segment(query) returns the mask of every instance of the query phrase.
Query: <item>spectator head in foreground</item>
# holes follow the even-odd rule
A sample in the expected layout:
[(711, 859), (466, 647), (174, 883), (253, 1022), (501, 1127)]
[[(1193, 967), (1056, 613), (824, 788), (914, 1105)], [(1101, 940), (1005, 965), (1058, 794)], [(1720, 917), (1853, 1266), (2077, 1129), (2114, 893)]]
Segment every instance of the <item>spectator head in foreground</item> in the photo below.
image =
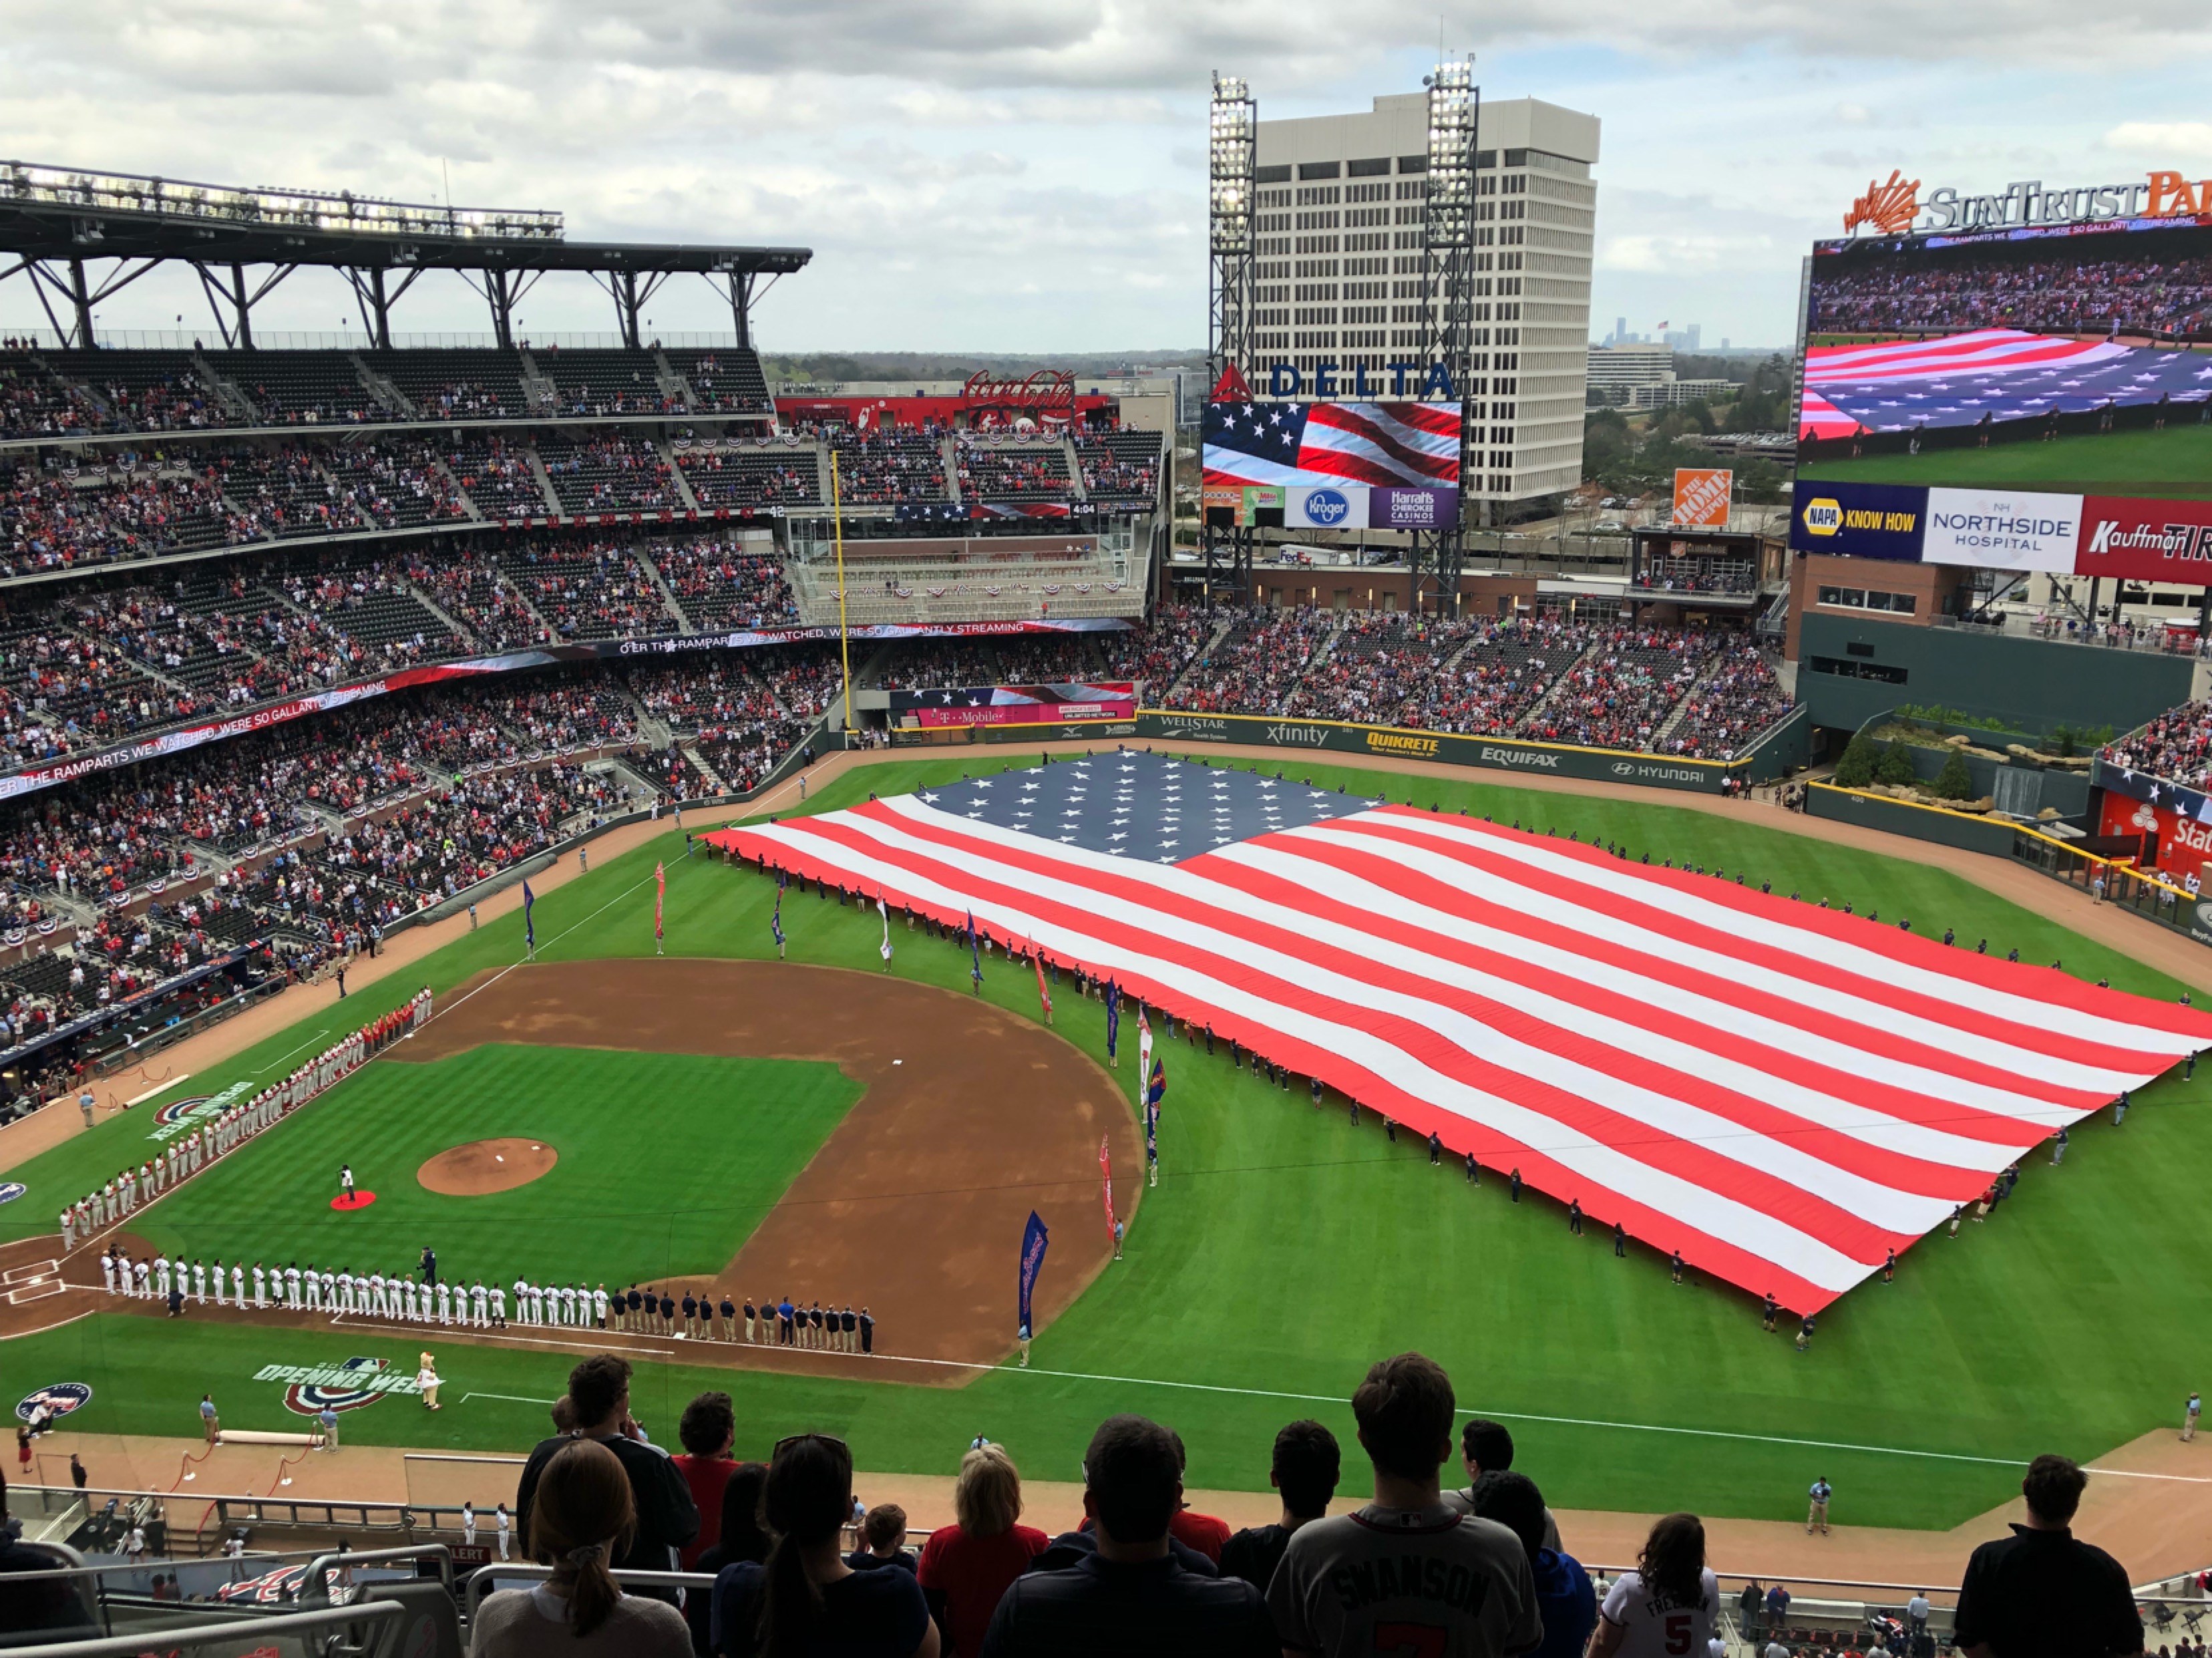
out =
[(867, 1509), (861, 1529), (860, 1545), (871, 1554), (882, 1558), (888, 1558), (901, 1549), (908, 1533), (908, 1515), (900, 1505), (885, 1503)]
[(635, 1521), (635, 1504), (628, 1477), (613, 1454), (598, 1443), (580, 1440), (556, 1452), (539, 1480), (531, 1515), (529, 1545), (532, 1558), (555, 1569), (548, 1588), (568, 1602), (568, 1627), (574, 1637), (586, 1637), (605, 1622), (622, 1594), (610, 1571), (611, 1562), (627, 1551)]
[(1158, 1424), (1133, 1414), (1109, 1417), (1095, 1432), (1084, 1460), (1085, 1510), (1097, 1524), (1099, 1556), (1110, 1561), (1160, 1557), (1167, 1553), (1168, 1525), (1182, 1503), (1182, 1474), (1171, 1433)]
[(726, 1456), (734, 1442), (734, 1411), (730, 1394), (720, 1392), (702, 1393), (686, 1406), (679, 1420), (678, 1438), (685, 1451), (692, 1455), (709, 1458)]
[(1647, 1589), (1655, 1591), (1680, 1607), (1696, 1605), (1700, 1596), (1702, 1576), (1705, 1566), (1706, 1537), (1700, 1518), (1694, 1515), (1680, 1512), (1661, 1517), (1654, 1523), (1638, 1555), (1638, 1570)]
[(766, 1581), (759, 1607), (758, 1649), (770, 1654), (799, 1654), (811, 1650), (823, 1618), (823, 1597), (806, 1557), (826, 1549), (834, 1554), (851, 1509), (852, 1461), (848, 1448), (828, 1436), (809, 1434), (786, 1440), (777, 1446), (766, 1478), (763, 1506), (766, 1524), (775, 1540), (766, 1563)]
[(1511, 1433), (1501, 1424), (1487, 1419), (1475, 1418), (1464, 1424), (1461, 1437), (1462, 1460), (1471, 1481), (1478, 1479), (1486, 1472), (1510, 1471), (1514, 1463), (1515, 1446)]
[(1293, 1535), (1302, 1527), (1324, 1516), (1340, 1478), (1341, 1460), (1339, 1443), (1326, 1426), (1311, 1420), (1299, 1420), (1280, 1429), (1273, 1445), (1270, 1479), (1281, 1496), (1281, 1518), (1275, 1523), (1240, 1531), (1224, 1543), (1218, 1563), (1222, 1575), (1241, 1578), (1264, 1593)]
[(2064, 1456), (2045, 1454), (2033, 1460), (2021, 1486), (2027, 1504), (2031, 1526), (2038, 1529), (2057, 1530), (2070, 1527), (2088, 1478), (2077, 1464)]
[[(1446, 1371), (1426, 1356), (1408, 1352), (1376, 1363), (1351, 1399), (1361, 1444), (1375, 1469), (1377, 1500), (1401, 1508), (1431, 1507), (1436, 1503), (1439, 1468), (1451, 1453), (1455, 1396)], [(1425, 1499), (1400, 1503), (1383, 1494), (1386, 1483), (1401, 1489), (1393, 1495), (1416, 1496), (1425, 1487)]]
[(980, 1539), (1000, 1537), (1013, 1528), (1023, 1511), (1020, 1475), (1010, 1456), (1000, 1445), (986, 1443), (964, 1454), (952, 1497), (955, 1516), (965, 1536)]
[(1552, 1539), (1550, 1517), (1540, 1490), (1526, 1475), (1509, 1471), (1486, 1469), (1472, 1487), (1472, 1510), (1477, 1517), (1503, 1525), (1516, 1537), (1529, 1564), (1545, 1634), (1536, 1658), (1582, 1658), (1597, 1620), (1596, 1597), (1589, 1575), (1577, 1560), (1556, 1548)]
[(748, 1461), (737, 1466), (724, 1489), (718, 1546), (723, 1551), (722, 1563), (742, 1561), (765, 1562), (775, 1539), (762, 1522), (764, 1494), (769, 1469), (766, 1464)]
[(1335, 1493), (1341, 1474), (1340, 1448), (1331, 1430), (1316, 1420), (1305, 1419), (1289, 1423), (1278, 1433), (1273, 1446), (1270, 1481), (1280, 1493), (1287, 1526), (1322, 1516)]
[(1661, 1517), (1650, 1528), (1633, 1572), (1623, 1574), (1606, 1595), (1589, 1651), (1591, 1658), (1610, 1658), (1624, 1651), (1631, 1655), (1677, 1648), (1692, 1654), (1706, 1651), (1715, 1632), (1719, 1599), (1717, 1582), (1705, 1566), (1705, 1534), (1701, 1520), (1692, 1514), (1677, 1513)]
[(2143, 1650), (2143, 1629), (2127, 1572), (2110, 1554), (2073, 1536), (2070, 1527), (2087, 1480), (2085, 1472), (2069, 1458), (2047, 1454), (2034, 1459), (2021, 1484), (2027, 1511), (2025, 1522), (2011, 1525), (2012, 1536), (1984, 1543), (1974, 1550), (1961, 1581), (1952, 1643), (1969, 1658), (2037, 1658), (2045, 1654), (2128, 1655)]
[(632, 1368), (628, 1361), (611, 1354), (596, 1354), (581, 1362), (572, 1369), (568, 1398), (574, 1417), (574, 1430), (592, 1437), (605, 1437), (623, 1429), (627, 1422)]

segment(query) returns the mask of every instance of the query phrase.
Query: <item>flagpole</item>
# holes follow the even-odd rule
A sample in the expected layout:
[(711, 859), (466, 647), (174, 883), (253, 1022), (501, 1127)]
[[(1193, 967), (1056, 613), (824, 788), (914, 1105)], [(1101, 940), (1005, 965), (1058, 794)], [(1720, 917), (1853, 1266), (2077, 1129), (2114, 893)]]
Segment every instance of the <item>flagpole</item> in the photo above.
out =
[(833, 513), (833, 533), (837, 576), (840, 640), (842, 669), (843, 709), (841, 745), (849, 747), (852, 708), (850, 694), (849, 634), (848, 626), (845, 576), (842, 552), (841, 485), (836, 450), (834, 442), (830, 447)]

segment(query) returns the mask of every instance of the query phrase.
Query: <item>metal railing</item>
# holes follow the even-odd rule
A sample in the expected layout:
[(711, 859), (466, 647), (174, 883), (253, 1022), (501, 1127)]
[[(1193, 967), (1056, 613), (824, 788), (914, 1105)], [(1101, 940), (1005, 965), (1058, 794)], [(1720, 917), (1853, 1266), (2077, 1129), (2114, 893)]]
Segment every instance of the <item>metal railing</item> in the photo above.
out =
[(2075, 888), (2097, 896), (2101, 881), (2101, 901), (2188, 936), (2198, 936), (2194, 923), (2197, 900), (2185, 889), (2136, 869), (2132, 863), (2086, 852), (2035, 830), (2021, 828), (2015, 832), (2012, 850), (2014, 858)]
[[(373, 1637), (392, 1631), (409, 1608), (399, 1601), (378, 1601), (260, 1617), (245, 1612), (202, 1616), (131, 1634), (7, 1647), (11, 1658), (141, 1658), (152, 1648), (159, 1648), (167, 1658), (185, 1658), (207, 1643), (222, 1643), (227, 1655), (235, 1651), (241, 1634), (251, 1637), (258, 1649), (278, 1650), (270, 1645), (274, 1637), (306, 1637), (359, 1626)], [(366, 1654), (373, 1649), (371, 1639), (324, 1645), (320, 1649), (332, 1658), (343, 1654)]]
[[(474, 1627), (482, 1601), (497, 1588), (497, 1580), (547, 1581), (553, 1576), (552, 1566), (520, 1562), (496, 1564), (477, 1569), (464, 1582), (460, 1605), (469, 1627)], [(619, 1585), (650, 1588), (712, 1588), (716, 1580), (714, 1573), (657, 1571), (635, 1569), (614, 1569), (610, 1574)]]

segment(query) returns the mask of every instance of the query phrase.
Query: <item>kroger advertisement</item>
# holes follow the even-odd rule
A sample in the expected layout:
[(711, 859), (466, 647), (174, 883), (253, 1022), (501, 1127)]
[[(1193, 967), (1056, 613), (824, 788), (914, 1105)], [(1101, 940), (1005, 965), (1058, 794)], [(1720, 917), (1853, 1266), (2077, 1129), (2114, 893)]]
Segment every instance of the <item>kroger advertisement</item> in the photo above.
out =
[(1204, 502), (1211, 523), (1317, 529), (1428, 529), (1457, 524), (1463, 408), (1456, 402), (1417, 403), (1216, 401), (1206, 405), (1203, 442)]
[(2093, 576), (2200, 586), (2212, 584), (2212, 502), (1864, 484), (1817, 478), (1796, 482), (1790, 536), (1795, 551), (1972, 568)]

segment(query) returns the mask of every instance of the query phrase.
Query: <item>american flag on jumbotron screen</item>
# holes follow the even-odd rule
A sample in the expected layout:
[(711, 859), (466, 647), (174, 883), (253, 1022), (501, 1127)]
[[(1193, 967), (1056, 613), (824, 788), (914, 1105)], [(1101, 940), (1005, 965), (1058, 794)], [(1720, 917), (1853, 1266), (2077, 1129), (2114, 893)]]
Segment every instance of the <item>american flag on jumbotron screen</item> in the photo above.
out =
[[(1118, 982), (1123, 993), (1330, 1087), (1499, 1175), (1516, 1169), (1528, 1186), (1744, 1289), (1814, 1313), (1968, 1204), (2039, 1143), (2212, 1043), (2212, 1014), (2090, 985), (2051, 967), (2008, 962), (1878, 921), (1689, 871), (1632, 863), (1595, 845), (1144, 753), (1117, 751), (814, 815), (709, 833), (708, 841), (786, 871), (886, 897), (963, 931), (970, 911), (979, 931)], [(1259, 1096), (1231, 1095), (1237, 1111), (1291, 1108)]]
[(1208, 485), (1322, 486), (1347, 485), (1456, 488), (1459, 482), (1462, 410), (1461, 404), (1396, 402), (1217, 402), (1206, 406), (1203, 438), (1204, 482)]

